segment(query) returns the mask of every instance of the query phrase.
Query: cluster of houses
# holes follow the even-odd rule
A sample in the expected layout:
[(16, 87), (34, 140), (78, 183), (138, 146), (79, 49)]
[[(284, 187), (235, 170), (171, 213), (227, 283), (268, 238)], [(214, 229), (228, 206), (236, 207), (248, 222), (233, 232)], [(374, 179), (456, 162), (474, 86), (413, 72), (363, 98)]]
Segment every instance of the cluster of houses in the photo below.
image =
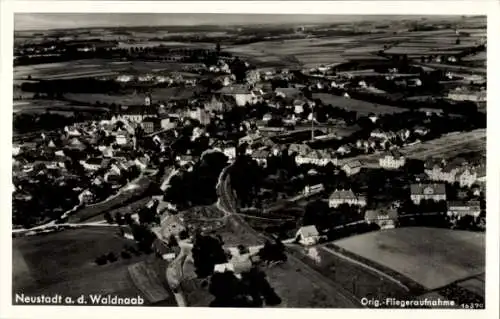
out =
[(429, 159), (425, 164), (425, 172), (430, 180), (451, 183), (458, 183), (462, 187), (469, 187), (485, 179), (486, 173), (484, 164), (475, 164), (467, 161), (464, 159), (458, 158), (451, 161), (433, 159)]
[[(118, 121), (104, 121), (97, 122), (81, 123), (65, 127), (62, 132), (43, 133), (35, 141), (14, 145), (13, 152), (14, 176), (20, 178), (24, 176), (29, 178), (31, 173), (42, 174), (51, 172), (58, 176), (71, 176), (68, 172), (68, 165), (74, 165), (74, 161), (67, 153), (79, 152), (80, 156), (78, 162), (83, 169), (84, 178), (90, 180), (90, 187), (82, 190), (78, 187), (74, 189), (81, 204), (89, 204), (96, 198), (92, 188), (101, 187), (106, 184), (112, 188), (119, 188), (132, 170), (138, 172), (146, 170), (151, 161), (148, 155), (132, 152), (136, 147), (136, 140), (133, 127)], [(40, 159), (32, 162), (25, 159), (34, 157)]]

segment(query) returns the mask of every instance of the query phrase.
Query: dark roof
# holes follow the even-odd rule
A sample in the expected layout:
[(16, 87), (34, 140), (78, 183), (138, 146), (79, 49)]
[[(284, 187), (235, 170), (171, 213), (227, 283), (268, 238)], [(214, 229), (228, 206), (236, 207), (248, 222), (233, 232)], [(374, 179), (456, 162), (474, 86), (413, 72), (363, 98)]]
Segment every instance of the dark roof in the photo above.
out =
[(86, 163), (89, 164), (96, 164), (101, 165), (103, 161), (103, 159), (101, 158), (90, 158), (86, 160)]
[(461, 201), (449, 201), (448, 203), (448, 207), (449, 209), (453, 207), (454, 208), (458, 207), (465, 208), (469, 210), (480, 210), (480, 202), (478, 201), (467, 201), (469, 202)]
[(230, 94), (228, 95), (237, 94), (250, 94), (250, 92), (249, 88), (245, 85), (233, 85), (224, 87), (220, 90), (218, 92), (222, 94)]
[(414, 195), (445, 195), (446, 193), (446, 189), (445, 184), (437, 183), (435, 184), (412, 184), (410, 188), (411, 190), (411, 194)]

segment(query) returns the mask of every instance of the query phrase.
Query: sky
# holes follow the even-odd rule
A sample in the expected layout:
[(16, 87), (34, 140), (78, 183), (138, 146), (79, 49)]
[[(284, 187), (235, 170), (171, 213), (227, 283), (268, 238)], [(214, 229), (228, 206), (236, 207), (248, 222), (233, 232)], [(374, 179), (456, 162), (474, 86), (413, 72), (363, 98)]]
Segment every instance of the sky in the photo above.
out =
[(365, 20), (369, 17), (370, 20), (375, 19), (401, 18), (405, 16), (373, 16), (351, 15), (311, 15), (241, 14), (173, 14), (160, 13), (156, 14), (152, 13), (75, 13), (16, 13), (14, 20), (14, 28), (16, 31), (27, 30), (40, 30), (64, 28), (93, 27), (114, 27), (118, 26), (125, 27), (139, 26), (198, 25), (226, 25), (267, 24), (277, 24), (290, 23), (305, 24), (351, 22), (355, 22)]

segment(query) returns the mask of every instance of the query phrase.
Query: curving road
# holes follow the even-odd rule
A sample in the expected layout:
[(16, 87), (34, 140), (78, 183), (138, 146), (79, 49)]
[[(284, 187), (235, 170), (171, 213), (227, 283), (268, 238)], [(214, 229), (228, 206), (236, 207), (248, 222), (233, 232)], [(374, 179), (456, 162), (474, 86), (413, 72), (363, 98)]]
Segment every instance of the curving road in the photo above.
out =
[[(288, 263), (293, 264), (293, 267), (300, 270), (303, 274), (306, 274), (312, 285), (319, 287), (336, 301), (336, 306), (346, 308), (361, 308), (360, 300), (331, 279), (327, 278), (317, 271), (313, 269), (291, 253), (288, 253)], [(217, 193), (219, 197), (217, 205), (228, 217), (232, 219), (254, 237), (259, 240), (274, 240), (256, 231), (246, 223), (244, 219), (238, 214), (236, 196), (230, 185), (230, 178), (228, 172), (230, 166), (228, 166), (221, 173), (217, 187)], [(300, 289), (299, 286), (294, 289)]]

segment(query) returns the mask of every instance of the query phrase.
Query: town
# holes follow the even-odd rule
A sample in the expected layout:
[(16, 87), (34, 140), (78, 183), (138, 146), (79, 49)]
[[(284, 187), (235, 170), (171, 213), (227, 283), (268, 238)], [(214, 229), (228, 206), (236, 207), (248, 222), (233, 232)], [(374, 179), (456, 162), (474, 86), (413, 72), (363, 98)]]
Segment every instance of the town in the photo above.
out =
[(145, 305), (204, 307), (364, 308), (361, 298), (408, 298), (449, 300), (459, 308), (472, 303), (484, 306), (486, 202), (486, 17), (448, 17), (308, 25), (273, 25), (129, 27), (16, 31), (14, 56), (13, 147), (12, 161), (13, 292), (75, 295), (111, 292), (123, 298), (142, 297)]

